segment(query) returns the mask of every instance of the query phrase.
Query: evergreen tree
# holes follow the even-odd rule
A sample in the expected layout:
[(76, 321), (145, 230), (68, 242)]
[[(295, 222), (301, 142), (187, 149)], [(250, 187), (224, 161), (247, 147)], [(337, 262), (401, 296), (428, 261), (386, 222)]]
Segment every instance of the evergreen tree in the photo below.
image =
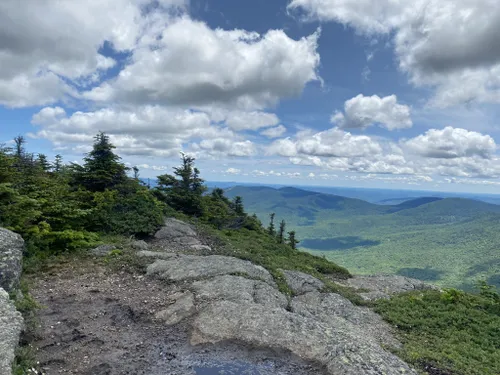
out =
[(282, 220), (280, 223), (280, 225), (278, 235), (278, 242), (281, 244), (283, 244), (285, 240), (285, 234), (286, 224), (285, 220)]
[(47, 157), (45, 154), (38, 154), (37, 161), (36, 161), (38, 166), (42, 171), (46, 172), (50, 171), (51, 167), (52, 167), (50, 163), (48, 162)]
[(25, 159), (24, 158), (26, 153), (25, 152), (25, 145), (26, 141), (24, 137), (25, 136), (19, 135), (14, 138), (15, 146), (15, 157), (19, 160)]
[(268, 228), (268, 232), (271, 236), (275, 236), (276, 235), (275, 224), (274, 226), (275, 213), (271, 213), (270, 216), (270, 223)]
[(126, 174), (127, 168), (120, 162), (121, 158), (112, 151), (116, 147), (110, 143), (109, 138), (105, 133), (100, 132), (96, 135), (92, 151), (84, 158), (84, 164), (82, 172), (77, 180), (87, 189), (94, 192), (103, 191), (114, 187), (125, 182), (127, 178)]
[(139, 181), (139, 168), (136, 166), (135, 166), (131, 169), (133, 169), (133, 178), (137, 181)]
[(297, 244), (301, 242), (296, 239), (296, 233), (295, 231), (292, 231), (288, 232), (289, 237), (288, 239), (288, 243), (294, 250), (297, 248)]
[(61, 155), (59, 154), (55, 156), (54, 168), (54, 172), (58, 173), (61, 172), (63, 164), (62, 165), (62, 160), (63, 160)]
[(157, 195), (173, 208), (188, 215), (197, 216), (203, 216), (202, 196), (206, 189), (204, 185), (204, 180), (200, 178), (198, 169), (194, 165), (194, 158), (181, 153), (182, 165), (174, 168), (174, 175), (166, 174), (158, 176), (158, 185), (156, 189)]
[(233, 201), (233, 208), (235, 212), (238, 216), (244, 216), (245, 214), (244, 209), (243, 200), (241, 196), (236, 196)]

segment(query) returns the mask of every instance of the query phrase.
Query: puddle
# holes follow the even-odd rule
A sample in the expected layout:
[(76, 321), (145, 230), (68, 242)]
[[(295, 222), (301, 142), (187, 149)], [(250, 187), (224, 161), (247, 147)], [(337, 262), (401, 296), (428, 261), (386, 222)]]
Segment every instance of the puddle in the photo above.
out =
[(197, 366), (193, 367), (196, 375), (265, 375), (272, 374), (272, 372), (269, 372), (269, 368), (266, 369), (265, 366), (260, 366), (252, 364), (241, 362), (234, 362), (232, 363), (226, 363), (212, 364), (208, 366)]

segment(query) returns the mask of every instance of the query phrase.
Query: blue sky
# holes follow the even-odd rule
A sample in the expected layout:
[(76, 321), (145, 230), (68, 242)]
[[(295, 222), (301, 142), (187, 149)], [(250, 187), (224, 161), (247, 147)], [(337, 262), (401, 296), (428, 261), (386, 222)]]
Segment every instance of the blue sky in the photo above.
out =
[(181, 151), (195, 155), (205, 178), (215, 180), (308, 185), (348, 186), (495, 193), (500, 186), (500, 162), (498, 151), (500, 108), (500, 10), (495, 0), (418, 0), (413, 2), (382, 0), (258, 0), (250, 1), (214, 0), (76, 0), (61, 4), (54, 0), (2, 0), (0, 7), (0, 142), (9, 142), (15, 135), (26, 134), (31, 152), (64, 156), (65, 161), (80, 161), (98, 130), (107, 131), (126, 164), (139, 166), (143, 178), (171, 171)]

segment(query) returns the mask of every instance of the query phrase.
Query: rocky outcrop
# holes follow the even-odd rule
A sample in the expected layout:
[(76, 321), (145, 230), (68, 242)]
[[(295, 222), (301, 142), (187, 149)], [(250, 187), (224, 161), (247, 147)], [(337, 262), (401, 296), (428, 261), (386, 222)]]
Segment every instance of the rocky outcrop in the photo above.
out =
[(217, 255), (203, 256), (176, 254), (166, 259), (158, 259), (147, 267), (147, 275), (154, 276), (167, 281), (176, 282), (190, 280), (195, 280), (224, 275), (233, 274), (244, 274), (252, 278), (261, 279), (269, 283), (274, 285), (274, 280), (267, 270), (250, 262), (231, 257)]
[(22, 268), (22, 259), (24, 248), (24, 241), (21, 236), (13, 232), (3, 228), (0, 228), (0, 286), (8, 292), (12, 292), (18, 287)]
[(350, 287), (366, 290), (368, 291), (359, 293), (360, 296), (367, 301), (379, 299), (388, 299), (391, 295), (416, 290), (422, 290), (431, 289), (440, 290), (435, 286), (431, 285), (419, 280), (396, 275), (375, 275), (371, 276), (356, 276), (350, 279), (345, 280), (344, 284)]
[(0, 374), (11, 374), (11, 368), (15, 353), (15, 349), (18, 344), (20, 335), (23, 328), (23, 319), (20, 313), (15, 308), (10, 300), (7, 292), (2, 288), (0, 288)]
[(90, 250), (90, 253), (94, 255), (94, 256), (103, 257), (104, 257), (110, 254), (111, 252), (112, 251), (116, 249), (116, 245), (104, 244)]
[(400, 343), (393, 337), (390, 326), (369, 308), (356, 306), (340, 295), (333, 293), (325, 293), (323, 282), (305, 273), (288, 270), (281, 270), (289, 287), (294, 293), (292, 298), (281, 293), (269, 272), (265, 269), (250, 262), (228, 256), (210, 255), (203, 256), (181, 253), (183, 247), (189, 249), (199, 241), (193, 228), (177, 220), (170, 219), (157, 235), (157, 239), (166, 239), (175, 245), (176, 252), (172, 246), (155, 248), (164, 251), (141, 251), (137, 254), (150, 262), (147, 268), (147, 276), (174, 283), (180, 291), (173, 298), (169, 306), (156, 314), (157, 318), (169, 325), (183, 322), (191, 327), (191, 343), (195, 345), (211, 343), (234, 342), (247, 347), (259, 347), (291, 353), (308, 362), (319, 364), (326, 369), (326, 374), (335, 375), (384, 374), (388, 375), (417, 374), (409, 366), (386, 348), (400, 348)]
[(212, 248), (202, 243), (193, 227), (190, 225), (174, 218), (167, 218), (164, 224), (157, 232), (154, 237), (154, 245), (164, 251), (184, 251), (190, 249), (199, 252), (210, 252)]
[(0, 374), (10, 374), (12, 362), (14, 358), (15, 349), (18, 345), (19, 339), (23, 326), (23, 319), (21, 315), (15, 308), (9, 297), (9, 293), (15, 292), (18, 287), (21, 274), (24, 245), (23, 239), (17, 234), (5, 229), (0, 228)]
[(285, 278), (287, 284), (294, 294), (298, 295), (323, 289), (325, 285), (324, 283), (311, 275), (296, 271), (281, 270)]

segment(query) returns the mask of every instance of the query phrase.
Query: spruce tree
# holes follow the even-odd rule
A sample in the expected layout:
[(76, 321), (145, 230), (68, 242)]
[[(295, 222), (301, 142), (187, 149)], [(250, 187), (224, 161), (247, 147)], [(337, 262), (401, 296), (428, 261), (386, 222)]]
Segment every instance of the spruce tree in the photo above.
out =
[(268, 232), (271, 236), (275, 236), (276, 235), (275, 224), (274, 226), (275, 213), (272, 213), (268, 216), (270, 216), (270, 223), (268, 228)]
[(297, 248), (297, 244), (301, 242), (296, 239), (296, 233), (295, 231), (292, 231), (288, 232), (289, 237), (288, 239), (288, 243), (294, 250)]
[(235, 212), (238, 216), (244, 216), (245, 214), (244, 209), (243, 200), (241, 196), (236, 196), (233, 201), (233, 208)]
[(42, 171), (47, 172), (52, 168), (51, 164), (48, 162), (47, 157), (45, 154), (38, 154), (37, 160), (36, 161), (38, 166)]
[(280, 225), (278, 235), (278, 242), (281, 244), (283, 244), (285, 240), (285, 234), (286, 224), (285, 220), (282, 220), (280, 223)]
[(54, 167), (54, 172), (58, 173), (61, 172), (63, 164), (62, 163), (63, 157), (59, 154), (55, 156)]
[(207, 188), (204, 185), (204, 180), (200, 178), (198, 168), (194, 167), (195, 158), (185, 155), (187, 154), (181, 153), (182, 165), (174, 168), (174, 175), (165, 174), (158, 177), (157, 195), (173, 208), (188, 215), (197, 216), (202, 216), (203, 212), (202, 197)]
[(120, 184), (124, 183), (127, 179), (126, 173), (127, 169), (124, 164), (120, 162), (121, 158), (113, 152), (115, 146), (111, 144), (108, 136), (104, 132), (100, 132), (96, 135), (92, 151), (88, 153), (84, 160), (83, 173), (80, 177), (81, 183), (89, 190), (95, 192), (110, 189)]

